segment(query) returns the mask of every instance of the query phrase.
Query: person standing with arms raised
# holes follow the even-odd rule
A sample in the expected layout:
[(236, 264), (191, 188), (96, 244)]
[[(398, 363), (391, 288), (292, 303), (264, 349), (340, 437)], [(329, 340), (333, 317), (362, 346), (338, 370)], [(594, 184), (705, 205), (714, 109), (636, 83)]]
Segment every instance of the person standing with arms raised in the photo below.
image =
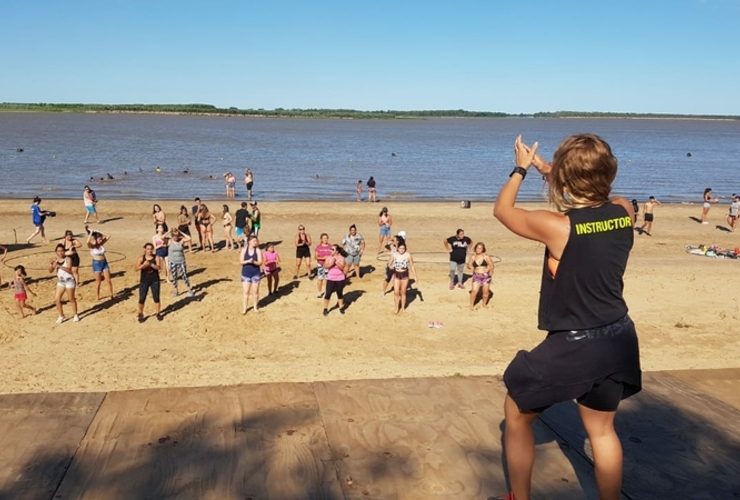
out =
[[(536, 154), (538, 143), (528, 146), (518, 136), (514, 146), (516, 166), (499, 193), (494, 208), (494, 216), (509, 230), (524, 238), (543, 243), (545, 247), (539, 304), (538, 328), (548, 332), (546, 338), (531, 351), (519, 351), (505, 371), (504, 380), (508, 392), (505, 401), (505, 452), (512, 492), (507, 498), (525, 500), (529, 498), (535, 453), (535, 442), (532, 425), (538, 414), (554, 404), (575, 399), (592, 448), (596, 479), (600, 500), (619, 500), (622, 480), (622, 448), (614, 427), (614, 420), (620, 401), (641, 391), (641, 374), (637, 334), (623, 296), (623, 278), (634, 237), (632, 208), (625, 199), (609, 197), (617, 171), (617, 161), (607, 143), (593, 134), (582, 134), (566, 138), (557, 149), (551, 166)], [(549, 199), (560, 211), (526, 210), (516, 206), (517, 195), (531, 165), (549, 180)]]

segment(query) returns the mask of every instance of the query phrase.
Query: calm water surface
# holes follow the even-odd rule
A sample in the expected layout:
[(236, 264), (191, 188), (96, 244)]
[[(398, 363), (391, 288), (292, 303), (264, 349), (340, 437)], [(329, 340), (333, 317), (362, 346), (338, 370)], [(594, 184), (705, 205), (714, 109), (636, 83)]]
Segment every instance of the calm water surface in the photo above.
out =
[[(353, 200), (356, 181), (376, 177), (380, 200), (492, 200), (513, 167), (513, 140), (520, 132), (526, 142), (540, 141), (540, 152), (548, 159), (565, 135), (582, 132), (598, 133), (610, 143), (621, 165), (614, 190), (625, 197), (643, 200), (652, 194), (665, 202), (700, 201), (704, 188), (712, 187), (721, 198), (740, 191), (735, 166), (740, 159), (740, 121), (591, 119), (528, 119), (333, 120), (98, 114), (0, 113), (0, 198), (81, 198), (83, 185), (90, 184), (101, 199), (140, 199), (223, 198), (223, 172), (232, 171), (238, 177), (237, 196), (244, 197), (243, 172), (247, 166), (255, 172), (254, 196), (260, 200)], [(534, 174), (524, 184), (523, 199), (543, 200), (543, 184)], [(116, 180), (100, 182), (109, 172)]]

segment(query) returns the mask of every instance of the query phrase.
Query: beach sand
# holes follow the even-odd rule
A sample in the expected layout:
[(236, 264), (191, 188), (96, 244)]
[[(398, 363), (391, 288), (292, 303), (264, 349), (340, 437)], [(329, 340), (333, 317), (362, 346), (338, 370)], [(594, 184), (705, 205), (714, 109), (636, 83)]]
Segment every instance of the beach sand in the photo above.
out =
[[(518, 349), (532, 349), (545, 335), (536, 329), (543, 245), (514, 236), (492, 217), (492, 203), (473, 203), (472, 209), (463, 209), (456, 203), (388, 203), (395, 233), (406, 230), (409, 249), (417, 262), (420, 292), (402, 315), (393, 314), (393, 295), (380, 296), (384, 261), (375, 258), (378, 242), (377, 215), (383, 203), (259, 202), (264, 216), (260, 242), (275, 241), (283, 263), (281, 285), (295, 285), (276, 300), (266, 299), (266, 282), (262, 282), (263, 309), (242, 315), (237, 251), (187, 254), (188, 266), (197, 294), (195, 301), (183, 294), (173, 299), (171, 285), (162, 284), (162, 304), (167, 314), (161, 323), (150, 317), (143, 325), (136, 322), (138, 273), (132, 269), (143, 245), (152, 238), (151, 201), (101, 201), (98, 208), (104, 223), (94, 227), (112, 235), (108, 248), (115, 292), (128, 291), (121, 300), (96, 302), (89, 255), (83, 250), (78, 304), (82, 322), (57, 325), (53, 299), (57, 279), (46, 271), (55, 245), (22, 245), (32, 231), (29, 200), (3, 200), (0, 205), (3, 216), (0, 243), (11, 247), (1, 272), (4, 285), (12, 278), (12, 266), (25, 264), (37, 295), (28, 301), (44, 311), (21, 320), (7, 284), (0, 293), (0, 390), (4, 393), (72, 391), (107, 391), (144, 388), (271, 382), (377, 378), (501, 374)], [(740, 270), (740, 262), (687, 255), (684, 244), (717, 244), (728, 249), (740, 246), (737, 236), (715, 228), (725, 223), (726, 206), (714, 206), (709, 215), (710, 225), (702, 226), (690, 218), (700, 216), (701, 205), (658, 206), (652, 237), (637, 235), (625, 278), (625, 296), (640, 337), (643, 370), (663, 370), (738, 367), (738, 299), (732, 280)], [(293, 240), (298, 224), (304, 224), (316, 245), (321, 232), (328, 232), (331, 242), (339, 242), (353, 222), (368, 242), (362, 265), (376, 268), (361, 280), (354, 279), (344, 291), (352, 301), (344, 317), (335, 310), (326, 318), (313, 281), (303, 278), (293, 282), (294, 260)], [(449, 290), (447, 258), (442, 241), (461, 227), (474, 242), (485, 241), (490, 254), (501, 257), (494, 274), (493, 298), (489, 309), (468, 310), (468, 290)], [(83, 238), (84, 207), (81, 200), (44, 200), (42, 207), (59, 215), (46, 221), (47, 237), (57, 241), (68, 228)], [(174, 222), (180, 202), (162, 202), (169, 221)], [(224, 201), (205, 201), (215, 213)], [(428, 321), (443, 322), (443, 328), (427, 328)], [(216, 242), (223, 239), (219, 226), (215, 229)], [(149, 298), (145, 312), (152, 315), (153, 306)], [(229, 202), (233, 213), (239, 202)]]

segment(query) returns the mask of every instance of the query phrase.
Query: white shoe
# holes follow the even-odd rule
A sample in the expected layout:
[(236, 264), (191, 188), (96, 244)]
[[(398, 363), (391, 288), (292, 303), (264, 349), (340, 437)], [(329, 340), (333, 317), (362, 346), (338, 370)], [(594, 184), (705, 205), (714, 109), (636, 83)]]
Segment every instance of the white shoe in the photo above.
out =
[(67, 319), (63, 316), (59, 316), (57, 320), (56, 321), (57, 324), (60, 324), (62, 323)]
[(79, 322), (80, 320), (79, 316), (78, 315), (74, 315), (73, 320), (73, 322)]
[(703, 221), (705, 222), (701, 222), (703, 223), (701, 224), (708, 225), (708, 221)]

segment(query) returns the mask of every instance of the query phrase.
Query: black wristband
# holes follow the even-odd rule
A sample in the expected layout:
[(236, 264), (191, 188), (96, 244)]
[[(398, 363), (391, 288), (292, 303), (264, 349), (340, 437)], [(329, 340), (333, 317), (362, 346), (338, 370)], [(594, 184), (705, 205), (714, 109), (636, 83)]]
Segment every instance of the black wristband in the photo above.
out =
[(527, 171), (524, 167), (516, 166), (511, 173), (509, 177), (510, 177), (517, 173), (521, 175), (523, 180), (526, 177)]

